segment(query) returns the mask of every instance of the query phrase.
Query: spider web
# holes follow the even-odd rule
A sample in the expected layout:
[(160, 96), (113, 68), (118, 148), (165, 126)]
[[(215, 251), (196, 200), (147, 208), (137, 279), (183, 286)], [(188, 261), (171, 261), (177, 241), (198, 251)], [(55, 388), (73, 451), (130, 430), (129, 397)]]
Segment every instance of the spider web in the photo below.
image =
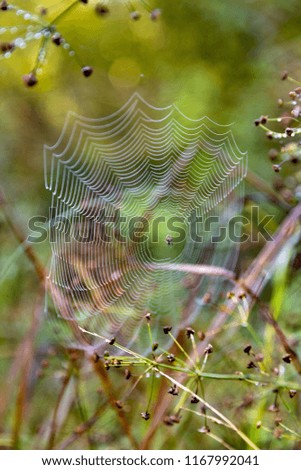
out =
[[(213, 281), (206, 276), (188, 274), (177, 269), (178, 265), (212, 265), (234, 269), (237, 257), (237, 246), (227, 237), (217, 243), (212, 243), (212, 237), (217, 236), (232, 216), (239, 214), (243, 192), (243, 181), (246, 171), (246, 155), (238, 149), (229, 126), (218, 125), (206, 117), (194, 120), (187, 117), (174, 105), (157, 109), (138, 95), (134, 94), (122, 108), (107, 117), (91, 119), (69, 112), (60, 137), (54, 146), (45, 146), (45, 185), (52, 194), (51, 227), (50, 231), (52, 256), (47, 288), (54, 301), (55, 316), (47, 304), (47, 310), (53, 320), (59, 323), (60, 334), (75, 345), (74, 326), (80, 325), (108, 338), (115, 336), (122, 345), (130, 346), (134, 342), (140, 351), (150, 348), (146, 337), (145, 312), (151, 312), (153, 337), (163, 346), (166, 339), (161, 333), (163, 324), (171, 324), (175, 331), (192, 323), (200, 311), (204, 294), (214, 300), (225, 287), (223, 281)], [(186, 308), (191, 298), (191, 292), (198, 293), (192, 308)], [(208, 228), (204, 222), (210, 217), (215, 217)]]

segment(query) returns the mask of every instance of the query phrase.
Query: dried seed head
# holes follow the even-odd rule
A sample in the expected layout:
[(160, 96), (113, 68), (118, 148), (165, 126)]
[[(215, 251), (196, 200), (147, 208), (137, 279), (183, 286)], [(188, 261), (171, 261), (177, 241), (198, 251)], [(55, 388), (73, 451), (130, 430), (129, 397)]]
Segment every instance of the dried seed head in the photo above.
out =
[(195, 396), (193, 396), (190, 401), (191, 404), (195, 404), (199, 403), (199, 399)]
[(192, 335), (193, 337), (195, 333), (195, 330), (190, 327), (187, 327), (186, 330), (186, 335), (189, 339)]
[(290, 389), (289, 392), (289, 396), (290, 398), (294, 398), (296, 395), (297, 391), (293, 389)]
[(286, 80), (288, 77), (288, 71), (283, 71), (281, 75), (281, 80)]
[(249, 343), (243, 350), (243, 352), (249, 355), (250, 355), (251, 349), (252, 351), (252, 347)]
[(59, 34), (61, 33), (55, 33), (52, 37), (51, 39), (53, 43), (57, 46), (59, 46), (63, 43), (63, 39), (61, 35)]
[(172, 326), (166, 326), (162, 328), (164, 329), (163, 330), (164, 334), (168, 334), (172, 329)]
[(204, 354), (209, 354), (213, 353), (213, 346), (211, 344), (207, 344), (209, 345), (204, 349)]
[(130, 16), (132, 20), (136, 21), (140, 19), (141, 18), (141, 14), (137, 11), (134, 11), (130, 13)]
[(292, 360), (292, 358), (291, 354), (288, 354), (284, 356), (283, 355), (282, 359), (284, 362), (290, 364)]
[(3, 12), (4, 11), (8, 10), (8, 4), (6, 0), (3, 0), (0, 4), (0, 8)]
[(273, 138), (273, 132), (272, 131), (268, 131), (266, 134), (266, 137), (270, 140), (274, 139)]
[(90, 77), (93, 73), (93, 68), (90, 66), (84, 66), (81, 70), (83, 75), (86, 77)]
[(132, 375), (130, 370), (129, 369), (125, 369), (124, 376), (125, 374), (125, 379), (128, 380), (130, 379)]
[(0, 43), (0, 50), (2, 53), (9, 52), (13, 51), (15, 47), (14, 43), (12, 42), (2, 42), (4, 43)]
[(173, 426), (174, 422), (171, 420), (170, 416), (165, 416), (163, 419), (163, 423), (168, 426)]
[(268, 116), (265, 116), (263, 115), (261, 116), (257, 119), (254, 121), (255, 126), (259, 126), (261, 124), (263, 125), (267, 123), (268, 119)]
[(204, 426), (199, 429), (197, 430), (201, 433), (202, 433), (206, 434), (210, 432), (210, 428), (208, 426)]
[(150, 19), (153, 21), (156, 21), (161, 15), (161, 10), (158, 8), (157, 8), (153, 10), (152, 11), (150, 15)]
[(278, 173), (280, 172), (281, 168), (281, 166), (277, 164), (274, 164), (272, 167), (275, 172)]
[(294, 132), (294, 129), (287, 127), (285, 130), (285, 132), (287, 135), (288, 136), (293, 136)]
[(158, 347), (159, 346), (157, 342), (154, 342), (152, 346), (152, 351), (156, 351)]
[(148, 420), (150, 419), (150, 414), (147, 410), (146, 412), (142, 412), (141, 415), (142, 418), (147, 421)]
[(32, 72), (23, 76), (23, 81), (26, 86), (31, 87), (35, 86), (38, 82), (38, 81), (34, 73)]
[(105, 5), (102, 3), (98, 3), (95, 7), (95, 11), (98, 15), (102, 16), (106, 16), (109, 12), (109, 8)]
[(174, 384), (173, 386), (169, 388), (168, 393), (174, 396), (177, 396), (179, 392), (177, 386)]
[(247, 365), (247, 369), (251, 369), (256, 368), (256, 364), (252, 361), (250, 361)]
[(122, 409), (123, 407), (123, 405), (121, 401), (120, 400), (116, 400), (115, 403), (115, 404), (118, 409)]
[(174, 354), (169, 354), (167, 357), (168, 362), (173, 363), (175, 361), (175, 357)]

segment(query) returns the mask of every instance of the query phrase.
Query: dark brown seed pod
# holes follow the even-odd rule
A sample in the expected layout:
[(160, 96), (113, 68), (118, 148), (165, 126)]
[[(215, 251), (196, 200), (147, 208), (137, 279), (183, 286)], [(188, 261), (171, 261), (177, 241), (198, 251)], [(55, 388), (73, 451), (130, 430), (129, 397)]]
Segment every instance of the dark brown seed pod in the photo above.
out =
[(175, 361), (175, 357), (174, 354), (169, 354), (167, 357), (168, 362), (173, 363)]
[(132, 20), (136, 21), (140, 19), (141, 18), (141, 14), (137, 11), (134, 11), (130, 13), (130, 16)]
[(195, 330), (193, 328), (189, 327), (187, 327), (186, 330), (186, 335), (189, 339), (192, 335), (193, 337), (195, 333)]
[(93, 73), (93, 68), (90, 66), (84, 66), (81, 70), (83, 75), (86, 77), (90, 77)]
[(190, 401), (191, 404), (195, 404), (199, 403), (199, 399), (195, 396), (193, 396)]
[(4, 43), (0, 43), (0, 51), (3, 53), (10, 52), (14, 50), (15, 46), (13, 42), (2, 42)]
[(211, 344), (207, 344), (209, 345), (204, 349), (204, 354), (209, 354), (213, 353), (213, 346)]
[(109, 12), (109, 8), (105, 5), (102, 3), (98, 3), (95, 7), (95, 12), (100, 16), (106, 16)]
[(108, 344), (110, 345), (114, 345), (114, 344), (116, 340), (116, 339), (117, 338), (113, 337), (109, 340), (107, 340)]
[(288, 136), (292, 136), (294, 133), (294, 129), (287, 127), (285, 130), (285, 132), (287, 135)]
[(51, 39), (53, 43), (57, 46), (59, 46), (63, 43), (63, 39), (61, 35), (59, 33), (55, 33), (52, 37)]
[(158, 347), (159, 346), (157, 342), (153, 343), (152, 347), (152, 351), (156, 351)]
[(165, 416), (163, 419), (163, 423), (168, 426), (173, 426), (174, 422), (171, 420), (170, 416)]
[(162, 328), (164, 329), (163, 330), (164, 334), (168, 334), (172, 329), (172, 326), (166, 326)]
[(284, 362), (290, 364), (292, 360), (292, 356), (289, 354), (288, 354), (284, 356), (283, 355), (282, 359)]
[(266, 134), (266, 137), (270, 140), (274, 139), (273, 138), (273, 132), (272, 131), (268, 131)]
[(256, 364), (252, 361), (250, 361), (247, 365), (247, 369), (251, 369), (256, 368)]
[(274, 172), (279, 173), (281, 169), (281, 166), (276, 164), (275, 163), (272, 167), (274, 171)]
[(32, 72), (23, 76), (23, 81), (26, 86), (31, 87), (35, 86), (38, 82), (38, 81), (35, 74)]
[(249, 343), (243, 350), (243, 352), (249, 355), (250, 355), (250, 354), (252, 347)]
[(177, 387), (178, 386), (174, 385), (173, 386), (169, 388), (168, 393), (174, 396), (177, 396), (179, 392)]
[(0, 4), (0, 8), (3, 12), (4, 11), (8, 10), (8, 4), (6, 0), (3, 0)]

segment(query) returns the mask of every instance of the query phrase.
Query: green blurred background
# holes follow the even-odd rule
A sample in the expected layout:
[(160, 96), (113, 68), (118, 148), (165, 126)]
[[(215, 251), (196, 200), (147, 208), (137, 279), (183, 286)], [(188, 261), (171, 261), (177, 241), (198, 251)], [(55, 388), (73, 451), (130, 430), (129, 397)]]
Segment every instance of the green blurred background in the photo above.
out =
[[(19, 224), (26, 230), (28, 218), (36, 214), (47, 215), (50, 199), (44, 187), (43, 145), (56, 143), (69, 110), (90, 117), (100, 117), (115, 111), (136, 91), (155, 106), (165, 106), (174, 103), (189, 117), (196, 118), (206, 115), (220, 124), (233, 123), (233, 131), (238, 145), (242, 151), (249, 151), (249, 168), (269, 182), (273, 177), (266, 154), (271, 145), (252, 124), (254, 119), (264, 113), (277, 114), (276, 100), (289, 90), (279, 79), (282, 69), (288, 69), (293, 76), (300, 76), (301, 65), (301, 10), (299, 0), (151, 0), (149, 10), (143, 2), (133, 0), (134, 8), (142, 14), (138, 22), (131, 19), (127, 1), (106, 1), (109, 12), (102, 16), (95, 14), (95, 0), (86, 5), (81, 2), (57, 24), (57, 28), (77, 53), (78, 60), (50, 42), (46, 60), (38, 77), (40, 83), (32, 88), (25, 87), (21, 76), (32, 71), (41, 41), (31, 41), (24, 50), (15, 50), (10, 58), (0, 60), (0, 184)], [(0, 350), (0, 371), (3, 378), (8, 370), (15, 351), (30, 323), (38, 287), (33, 270), (0, 213), (0, 312), (1, 317)], [(48, 19), (53, 18), (73, 1), (59, 2), (45, 0), (42, 5), (48, 9)], [(23, 23), (15, 13), (0, 11), (0, 28)], [(17, 1), (19, 7), (37, 13), (41, 10), (41, 1)], [(36, 247), (36, 251), (46, 265), (50, 256), (47, 242)], [(90, 78), (82, 77), (81, 65), (91, 65), (95, 70)], [(23, 36), (21, 30), (13, 35), (2, 33), (0, 42)], [(161, 16), (155, 21), (150, 20), (150, 11), (155, 8), (161, 8)], [(44, 405), (39, 391), (37, 395), (36, 410)], [(5, 412), (9, 423), (12, 419), (9, 407)], [(39, 422), (37, 410), (32, 427)], [(43, 337), (38, 338), (43, 345)]]

